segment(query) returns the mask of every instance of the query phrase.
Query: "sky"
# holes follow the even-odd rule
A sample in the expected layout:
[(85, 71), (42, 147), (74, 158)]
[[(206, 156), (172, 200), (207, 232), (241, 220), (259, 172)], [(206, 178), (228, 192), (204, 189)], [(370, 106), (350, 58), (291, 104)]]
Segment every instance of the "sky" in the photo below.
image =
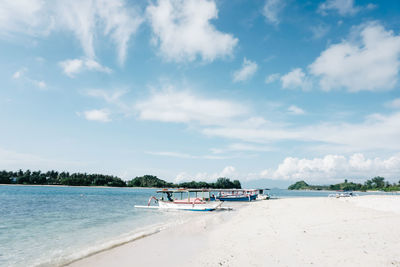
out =
[(379, 175), (392, 182), (400, 181), (400, 100), (399, 81), (400, 59), (400, 1), (323, 0), (319, 1), (273, 0), (155, 0), (151, 1), (95, 0), (70, 1), (66, 0), (0, 0), (0, 169), (10, 170), (27, 169), (111, 174), (126, 179), (148, 174), (173, 182), (197, 180), (213, 181), (220, 177), (239, 179), (244, 185), (284, 187), (298, 180), (319, 184), (342, 182), (345, 178), (358, 183)]

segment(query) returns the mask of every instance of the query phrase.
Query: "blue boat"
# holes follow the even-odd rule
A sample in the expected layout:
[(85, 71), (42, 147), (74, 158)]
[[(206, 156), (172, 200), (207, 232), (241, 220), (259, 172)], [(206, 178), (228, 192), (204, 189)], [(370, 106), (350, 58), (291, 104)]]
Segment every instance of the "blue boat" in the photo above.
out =
[(255, 195), (235, 195), (221, 196), (217, 197), (218, 200), (223, 201), (251, 201), (256, 200), (257, 196), (257, 195), (253, 194)]
[(210, 200), (212, 201), (216, 200), (225, 201), (252, 201), (257, 199), (258, 194), (257, 190), (235, 189), (225, 190), (222, 189), (218, 190), (214, 190), (219, 193), (216, 195), (211, 195), (210, 193)]

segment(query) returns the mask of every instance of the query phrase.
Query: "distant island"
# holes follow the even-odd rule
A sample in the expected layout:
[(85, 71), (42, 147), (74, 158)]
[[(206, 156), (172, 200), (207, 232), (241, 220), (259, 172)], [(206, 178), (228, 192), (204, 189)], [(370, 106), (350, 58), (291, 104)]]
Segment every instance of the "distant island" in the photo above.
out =
[(229, 189), (233, 188), (238, 189), (242, 188), (239, 180), (232, 181), (228, 178), (223, 177), (219, 178), (214, 183), (210, 183), (199, 181), (184, 182), (176, 184), (167, 182), (152, 175), (147, 175), (136, 177), (129, 181), (125, 181), (118, 177), (109, 175), (80, 173), (59, 172), (54, 170), (46, 172), (28, 170), (24, 171), (20, 170), (16, 172), (2, 170), (0, 173), (0, 184), (13, 184), (36, 185), (56, 185), (79, 186), (98, 186), (121, 187), (155, 187), (159, 188), (163, 187), (178, 188), (214, 188)]
[(299, 181), (293, 184), (288, 187), (289, 190), (330, 190), (338, 191), (336, 190), (350, 191), (400, 191), (400, 182), (391, 184), (387, 180), (386, 182), (384, 177), (378, 176), (366, 181), (364, 184), (350, 182), (346, 179), (341, 183), (330, 185), (310, 185), (303, 181)]

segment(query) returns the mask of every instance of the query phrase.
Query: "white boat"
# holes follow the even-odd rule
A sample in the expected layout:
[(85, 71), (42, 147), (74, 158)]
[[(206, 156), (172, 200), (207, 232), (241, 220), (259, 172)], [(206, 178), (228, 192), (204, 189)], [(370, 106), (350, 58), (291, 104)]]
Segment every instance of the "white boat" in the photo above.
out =
[(256, 189), (258, 190), (258, 194), (256, 200), (268, 200), (270, 199), (270, 195), (264, 192), (267, 190), (270, 190), (266, 188), (264, 189)]
[[(223, 202), (217, 201), (210, 202), (205, 193), (208, 193), (208, 190), (196, 189), (184, 189), (172, 190), (165, 189), (156, 192), (164, 194), (161, 198), (157, 198), (153, 195), (149, 200), (147, 206), (135, 205), (135, 208), (161, 209), (185, 210), (196, 211), (212, 211), (220, 207)], [(153, 199), (155, 205), (151, 205), (152, 201)], [(201, 196), (198, 196), (198, 193), (201, 193)], [(195, 196), (192, 195), (195, 194)]]
[(358, 196), (358, 194), (354, 194), (353, 192), (340, 192), (339, 194), (339, 192), (335, 194), (329, 194), (328, 197), (334, 197), (338, 198), (345, 197), (351, 197)]

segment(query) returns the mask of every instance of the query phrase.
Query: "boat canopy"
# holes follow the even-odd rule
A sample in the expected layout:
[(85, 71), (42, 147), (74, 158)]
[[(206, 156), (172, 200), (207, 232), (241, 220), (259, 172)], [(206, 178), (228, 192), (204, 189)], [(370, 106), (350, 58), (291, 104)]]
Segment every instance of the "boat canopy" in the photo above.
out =
[(198, 192), (240, 192), (257, 191), (261, 189), (209, 189), (205, 188), (201, 189), (187, 189), (189, 188), (175, 189), (166, 188), (161, 190), (155, 191), (158, 193), (171, 193)]
[(186, 189), (164, 189), (156, 191), (158, 193), (180, 193), (197, 192), (210, 192), (210, 190), (208, 189), (188, 189), (184, 188)]

